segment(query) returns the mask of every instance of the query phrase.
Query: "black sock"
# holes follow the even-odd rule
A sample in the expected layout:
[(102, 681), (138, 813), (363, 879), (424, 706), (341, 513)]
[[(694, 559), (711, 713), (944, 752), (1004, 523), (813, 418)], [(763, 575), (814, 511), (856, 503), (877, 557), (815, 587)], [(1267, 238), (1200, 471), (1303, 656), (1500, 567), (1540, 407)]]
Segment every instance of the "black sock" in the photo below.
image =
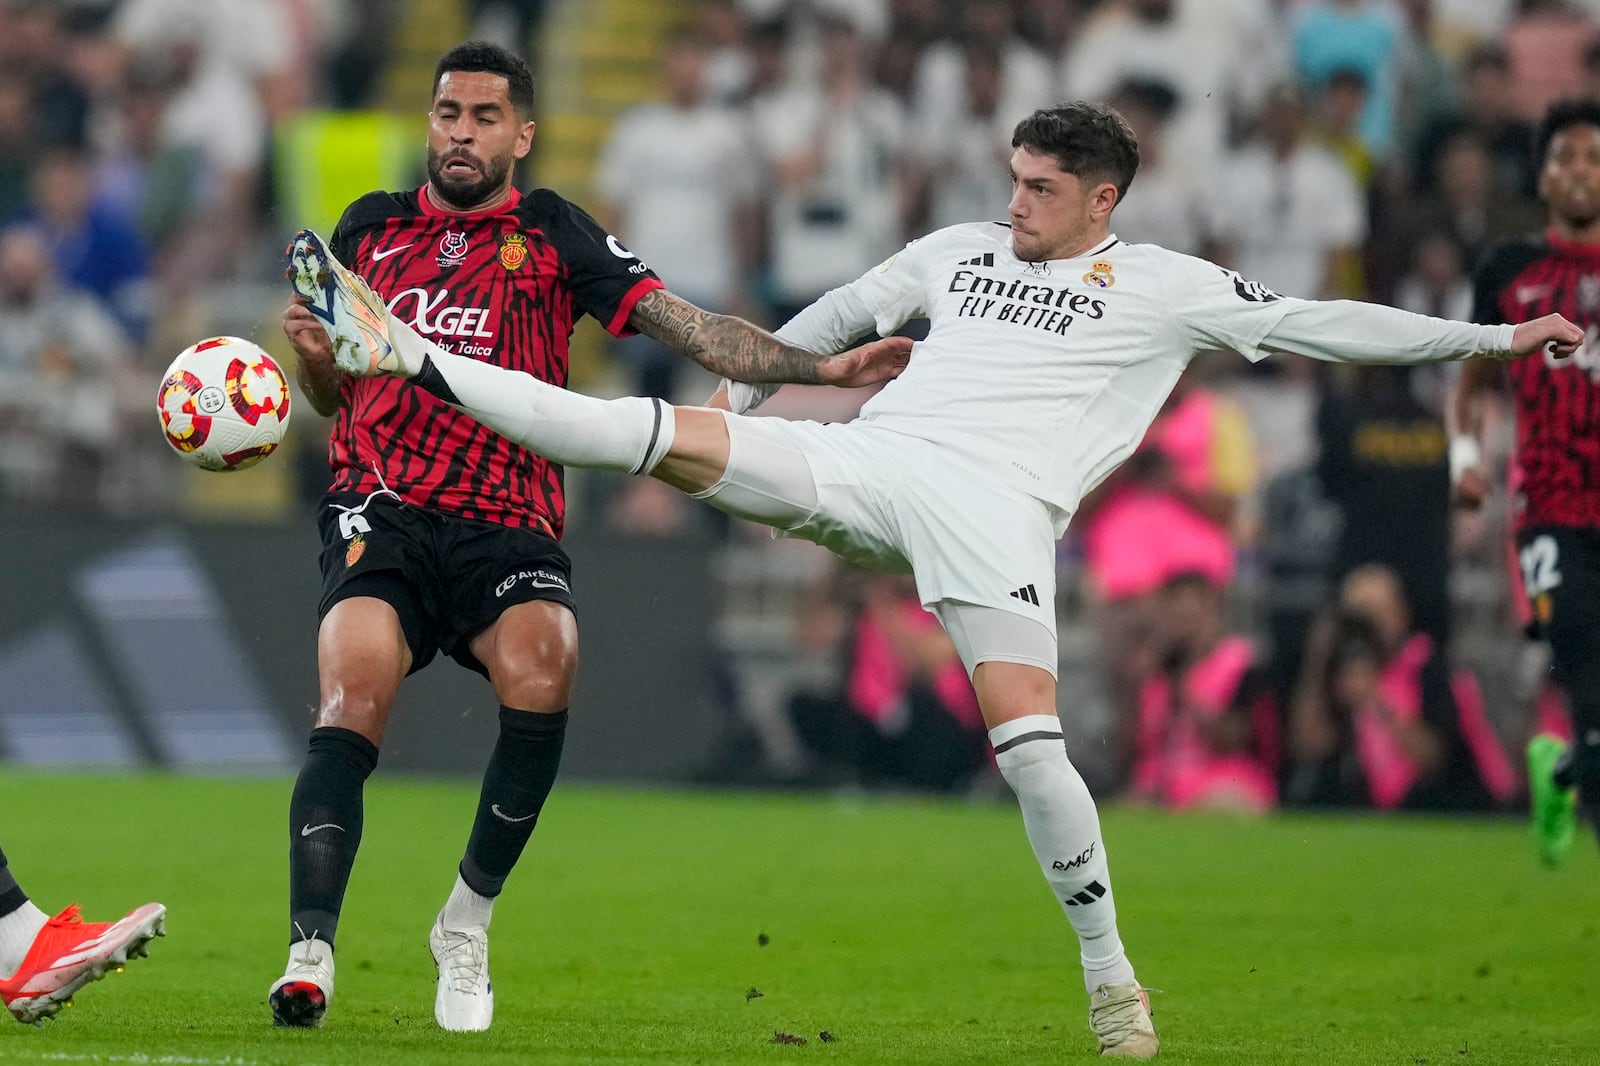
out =
[(460, 872), (463, 879), (473, 891), (491, 898), (498, 895), (534, 829), (540, 811), (554, 783), (560, 762), (568, 716), (566, 709), (552, 714), (520, 711), (502, 706), (499, 713), (500, 734), (485, 773), (476, 817)]
[(13, 913), (28, 901), (28, 897), (20, 887), (11, 873), (4, 852), (0, 848), (0, 918)]
[(315, 937), (333, 945), (342, 902), (361, 838), (363, 819), (362, 790), (365, 781), (377, 764), (379, 749), (358, 732), (336, 727), (322, 727), (311, 730), (307, 756), (296, 782), (290, 805), (290, 944)]

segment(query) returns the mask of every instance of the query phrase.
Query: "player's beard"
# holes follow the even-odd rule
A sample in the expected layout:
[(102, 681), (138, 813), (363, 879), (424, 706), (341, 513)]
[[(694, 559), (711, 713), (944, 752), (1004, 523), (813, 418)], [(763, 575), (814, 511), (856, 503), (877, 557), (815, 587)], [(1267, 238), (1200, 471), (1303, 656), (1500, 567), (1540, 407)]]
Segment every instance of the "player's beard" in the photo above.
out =
[[(514, 154), (509, 151), (499, 157), (487, 160), (457, 152), (439, 153), (430, 148), (427, 155), (427, 171), (431, 188), (448, 206), (461, 210), (469, 210), (482, 204), (496, 195), (504, 184), (514, 162)], [(443, 168), (447, 162), (457, 157), (465, 158), (478, 168), (477, 174), (471, 178), (447, 174)]]

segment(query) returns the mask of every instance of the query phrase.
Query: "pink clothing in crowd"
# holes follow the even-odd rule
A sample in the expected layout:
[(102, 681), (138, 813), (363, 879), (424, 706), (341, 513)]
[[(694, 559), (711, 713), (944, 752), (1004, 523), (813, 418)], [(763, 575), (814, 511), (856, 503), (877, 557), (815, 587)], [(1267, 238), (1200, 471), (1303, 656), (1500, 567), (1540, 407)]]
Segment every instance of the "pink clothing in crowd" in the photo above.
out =
[[(1089, 521), (1083, 540), (1087, 564), (1102, 596), (1111, 601), (1152, 592), (1174, 576), (1187, 572), (1201, 572), (1219, 587), (1227, 587), (1234, 575), (1235, 553), (1231, 531), (1165, 491), (1130, 483), (1119, 489)], [(1138, 450), (1158, 450), (1172, 466), (1176, 481), (1188, 491), (1205, 492), (1217, 485), (1213, 444), (1221, 405), (1212, 393), (1196, 389), (1153, 423)]]
[(1223, 639), (1207, 656), (1189, 668), (1180, 680), (1181, 691), (1175, 700), (1169, 678), (1164, 673), (1147, 680), (1141, 693), (1137, 750), (1133, 782), (1135, 791), (1179, 810), (1225, 796), (1259, 811), (1268, 809), (1277, 801), (1276, 762), (1278, 724), (1275, 709), (1265, 694), (1249, 708), (1254, 742), (1250, 750), (1222, 753), (1213, 752), (1199, 731), (1199, 720), (1219, 717), (1233, 706), (1245, 675), (1255, 661), (1255, 649), (1247, 638), (1236, 636)]
[[(876, 724), (882, 724), (900, 707), (912, 679), (911, 672), (900, 659), (884, 630), (867, 614), (863, 614), (857, 625), (848, 682), (848, 697), (852, 705), (864, 716)], [(982, 729), (983, 721), (974, 690), (961, 662), (952, 655), (952, 659), (937, 671), (930, 686), (942, 705), (964, 726), (971, 729)], [(937, 626), (937, 620), (914, 600), (907, 600), (897, 608), (908, 626), (919, 631)]]
[[(1417, 780), (1419, 771), (1415, 762), (1406, 752), (1376, 706), (1367, 706), (1357, 710), (1354, 717), (1354, 730), (1357, 753), (1373, 803), (1382, 810), (1398, 807)], [(1389, 712), (1399, 721), (1414, 722), (1422, 716), (1421, 672), (1432, 656), (1432, 641), (1426, 634), (1416, 634), (1410, 638), (1384, 668), (1378, 684), (1378, 691)]]

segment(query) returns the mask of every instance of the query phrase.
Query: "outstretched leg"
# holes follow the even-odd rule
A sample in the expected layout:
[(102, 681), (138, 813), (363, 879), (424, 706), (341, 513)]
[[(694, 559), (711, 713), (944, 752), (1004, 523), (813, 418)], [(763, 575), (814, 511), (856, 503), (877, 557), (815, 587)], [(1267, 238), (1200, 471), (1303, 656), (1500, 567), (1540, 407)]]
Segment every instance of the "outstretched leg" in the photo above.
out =
[(1090, 997), (1090, 1022), (1104, 1056), (1154, 1058), (1160, 1044), (1150, 1020), (1148, 1002), (1120, 941), (1108, 864), (1095, 802), (1067, 754), (1056, 707), (1055, 638), (1047, 628), (1032, 620), (998, 609), (945, 601), (934, 610), (969, 667), (999, 769), (1017, 797), (1028, 837), (1046, 879), (1078, 937), (1085, 984)]

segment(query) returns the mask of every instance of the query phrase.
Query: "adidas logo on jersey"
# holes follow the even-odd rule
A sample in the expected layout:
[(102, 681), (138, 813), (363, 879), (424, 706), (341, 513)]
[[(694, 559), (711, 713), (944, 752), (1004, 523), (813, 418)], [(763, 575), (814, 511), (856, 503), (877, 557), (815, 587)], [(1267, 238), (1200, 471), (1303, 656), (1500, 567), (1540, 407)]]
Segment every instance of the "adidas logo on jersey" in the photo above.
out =
[(1036, 606), (1041, 605), (1034, 585), (1031, 583), (1023, 587), (1008, 593), (1009, 597), (1018, 599), (1032, 604)]
[(966, 260), (961, 261), (958, 265), (967, 266), (978, 266), (993, 267), (995, 264), (995, 259), (993, 253), (986, 253)]

